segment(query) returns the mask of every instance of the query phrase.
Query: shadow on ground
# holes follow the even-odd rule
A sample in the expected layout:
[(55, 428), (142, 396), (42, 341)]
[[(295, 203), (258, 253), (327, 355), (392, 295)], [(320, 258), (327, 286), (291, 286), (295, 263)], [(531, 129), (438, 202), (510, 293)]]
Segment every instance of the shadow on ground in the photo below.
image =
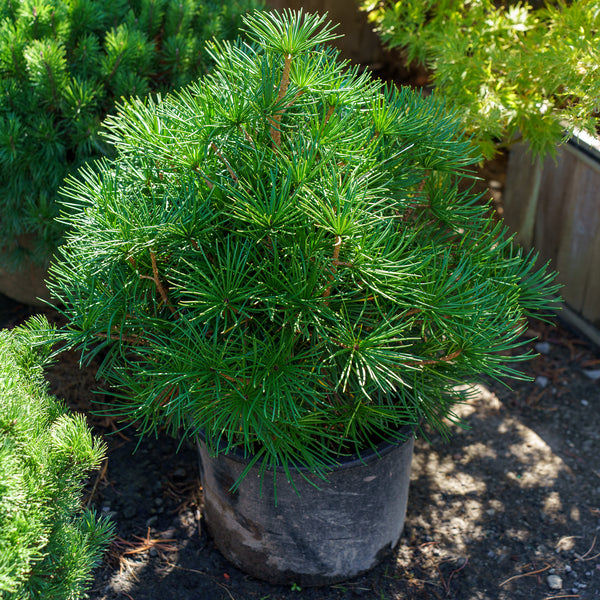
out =
[[(436, 437), (416, 442), (408, 510), (404, 534), (393, 554), (371, 572), (346, 583), (323, 588), (276, 587), (251, 579), (227, 563), (215, 548), (204, 528), (196, 451), (165, 436), (138, 444), (132, 433), (116, 431), (115, 423), (92, 414), (93, 402), (102, 397), (93, 366), (80, 370), (76, 358), (66, 352), (48, 374), (52, 392), (89, 416), (91, 425), (109, 442), (109, 457), (102, 470), (89, 482), (87, 503), (113, 517), (119, 533), (93, 583), (90, 600), (367, 600), (421, 600), (449, 598), (459, 600), (550, 600), (566, 598), (600, 600), (600, 380), (589, 377), (600, 368), (600, 354), (579, 336), (565, 329), (532, 322), (530, 333), (543, 343), (543, 354), (522, 366), (536, 381), (512, 383), (512, 389), (493, 381), (481, 381), (472, 401), (458, 409), (469, 428), (458, 430), (448, 443)], [(1, 326), (13, 327), (31, 312), (0, 298)]]

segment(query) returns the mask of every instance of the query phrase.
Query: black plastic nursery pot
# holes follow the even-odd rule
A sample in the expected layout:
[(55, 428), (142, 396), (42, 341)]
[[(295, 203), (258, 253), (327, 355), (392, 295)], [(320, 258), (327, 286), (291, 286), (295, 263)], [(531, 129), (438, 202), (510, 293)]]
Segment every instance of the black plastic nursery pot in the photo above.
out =
[(398, 443), (382, 443), (376, 450), (365, 451), (360, 457), (349, 458), (333, 468), (325, 481), (307, 472), (302, 473), (315, 485), (293, 470), (294, 485), (288, 482), (282, 469), (267, 470), (262, 481), (258, 466), (254, 465), (233, 492), (232, 487), (251, 460), (235, 454), (210, 455), (202, 438), (198, 442), (200, 457), (200, 470), (204, 499), (204, 515), (208, 530), (221, 553), (238, 568), (255, 577), (272, 583), (311, 586), (332, 584), (352, 578), (373, 568), (390, 553), (399, 541), (403, 529), (407, 504), (414, 439), (411, 429), (407, 428)]

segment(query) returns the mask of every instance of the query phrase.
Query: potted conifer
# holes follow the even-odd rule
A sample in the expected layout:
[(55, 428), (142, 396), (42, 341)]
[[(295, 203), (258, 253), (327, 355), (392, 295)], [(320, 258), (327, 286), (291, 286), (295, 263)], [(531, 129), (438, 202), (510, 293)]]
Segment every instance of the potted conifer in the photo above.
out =
[(216, 43), (210, 47), (217, 67), (201, 81), (163, 99), (126, 101), (107, 123), (108, 139), (116, 146), (117, 158), (67, 180), (64, 222), (72, 230), (51, 271), (51, 288), (69, 322), (62, 336), (87, 359), (102, 357), (100, 372), (116, 392), (107, 412), (136, 422), (142, 435), (163, 428), (200, 442), (207, 523), (219, 548), (240, 567), (267, 580), (317, 584), (348, 578), (374, 565), (398, 542), (404, 515), (414, 432), (427, 423), (447, 435), (454, 420), (453, 405), (470, 396), (464, 385), (479, 375), (518, 375), (509, 365), (524, 358), (518, 352), (527, 315), (553, 306), (552, 276), (534, 268), (534, 255), (522, 256), (477, 198), (457, 183), (478, 159), (457, 122), (438, 99), (387, 86), (338, 59), (338, 52), (324, 45), (334, 37), (332, 25), (317, 15), (290, 12), (253, 14), (244, 19), (250, 42)]
[(39, 304), (36, 298), (48, 296), (44, 281), (48, 260), (62, 239), (63, 228), (55, 218), (58, 214), (57, 191), (65, 175), (87, 162), (111, 153), (110, 147), (99, 136), (100, 123), (119, 98), (177, 88), (203, 75), (210, 66), (210, 58), (203, 49), (206, 39), (234, 37), (241, 13), (258, 5), (254, 0), (202, 0), (191, 2), (152, 0), (105, 2), (97, 0), (30, 0), (23, 2), (0, 0), (0, 292), (21, 302)]

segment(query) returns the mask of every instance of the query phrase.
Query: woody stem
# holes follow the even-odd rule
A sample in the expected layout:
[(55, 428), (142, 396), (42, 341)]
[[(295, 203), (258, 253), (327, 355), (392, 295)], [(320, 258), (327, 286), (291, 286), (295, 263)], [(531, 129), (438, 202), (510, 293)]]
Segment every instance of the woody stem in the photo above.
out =
[[(335, 266), (340, 261), (338, 261), (340, 250), (342, 244), (342, 240), (341, 236), (337, 236), (333, 252), (332, 261), (333, 271), (335, 271)], [(329, 277), (330, 283), (326, 289), (323, 295), (325, 297), (329, 297), (331, 293), (331, 287), (332, 289), (331, 283), (335, 277), (331, 273)]]
[[(290, 73), (292, 57), (291, 54), (285, 55), (283, 70), (277, 100), (278, 105), (281, 100), (282, 100), (286, 93), (290, 82)], [(277, 112), (273, 117), (270, 132), (275, 146), (280, 146), (281, 142), (281, 134), (280, 125), (283, 112)]]
[(171, 305), (167, 293), (160, 279), (157, 263), (155, 252), (151, 251), (150, 254), (152, 266), (153, 274), (153, 280), (165, 304), (174, 315), (176, 311)]

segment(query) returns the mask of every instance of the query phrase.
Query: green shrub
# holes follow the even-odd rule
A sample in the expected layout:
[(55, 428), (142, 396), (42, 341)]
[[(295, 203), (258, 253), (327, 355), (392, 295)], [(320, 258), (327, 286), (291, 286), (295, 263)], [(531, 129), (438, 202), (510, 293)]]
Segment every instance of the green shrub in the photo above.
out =
[(254, 0), (0, 0), (0, 232), (0, 267), (14, 269), (28, 256), (43, 265), (61, 240), (63, 229), (55, 220), (57, 190), (64, 176), (85, 162), (110, 152), (107, 145), (98, 135), (100, 123), (119, 98), (176, 88), (203, 75), (210, 66), (210, 58), (204, 50), (204, 42), (213, 36), (226, 39), (236, 32), (240, 15), (258, 3)]
[(99, 466), (106, 447), (93, 438), (82, 416), (68, 414), (63, 406), (47, 393), (42, 371), (48, 352), (33, 349), (32, 342), (36, 330), (49, 327), (46, 321), (38, 320), (12, 331), (0, 330), (0, 484), (0, 597), (6, 600), (44, 599), (49, 600), (74, 600), (83, 597), (92, 569), (97, 565), (112, 534), (112, 526), (105, 520), (99, 519), (90, 511), (81, 507), (82, 482), (89, 472)]
[(595, 133), (600, 107), (600, 45), (597, 38), (600, 25), (600, 6), (596, 0), (575, 0), (571, 2), (538, 2), (538, 9), (524, 3), (501, 3), (490, 0), (360, 0), (361, 7), (368, 12), (383, 40), (389, 47), (402, 49), (408, 62), (416, 61), (430, 68), (435, 89), (445, 98), (450, 109), (455, 109), (488, 158), (499, 148), (521, 137), (528, 141), (534, 153), (540, 155), (553, 152), (556, 144), (579, 129)]
[(552, 277), (534, 269), (534, 256), (521, 256), (475, 195), (457, 184), (479, 158), (457, 122), (437, 98), (387, 86), (341, 61), (336, 51), (322, 44), (333, 38), (332, 25), (316, 15), (258, 12), (244, 20), (253, 44), (223, 42), (214, 48), (217, 65), (205, 79), (159, 101), (126, 101), (107, 124), (118, 155), (96, 172), (86, 169), (68, 180), (65, 221), (73, 228), (51, 269), (51, 286), (69, 321), (63, 334), (87, 359), (99, 353), (103, 360), (100, 371), (115, 387), (113, 413), (134, 420), (147, 433), (163, 426), (178, 434), (194, 436), (202, 429), (212, 449), (239, 446), (272, 464), (305, 463), (318, 472), (342, 453), (366, 446), (406, 425), (426, 421), (445, 433), (453, 418), (452, 406), (469, 395), (463, 386), (484, 373), (494, 376), (519, 374), (508, 365), (523, 356), (510, 350), (523, 344), (524, 316), (552, 306)]

